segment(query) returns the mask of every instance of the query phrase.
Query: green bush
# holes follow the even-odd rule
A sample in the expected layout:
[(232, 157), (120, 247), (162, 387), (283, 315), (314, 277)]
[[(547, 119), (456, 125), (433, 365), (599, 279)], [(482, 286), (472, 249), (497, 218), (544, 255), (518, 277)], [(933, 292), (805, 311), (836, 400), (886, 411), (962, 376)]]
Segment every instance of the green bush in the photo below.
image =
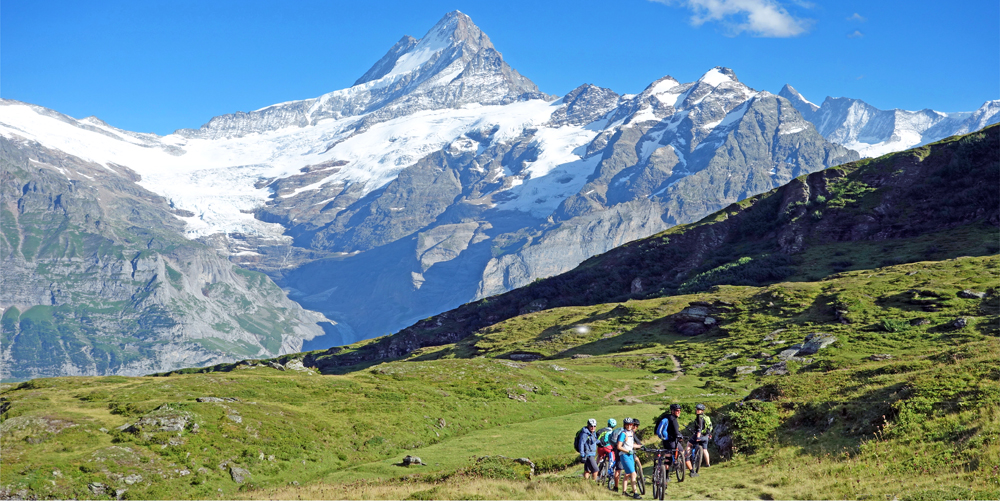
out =
[(882, 318), (880, 324), (881, 328), (887, 332), (900, 332), (909, 329), (910, 325), (907, 321), (900, 319), (886, 318)]
[(530, 466), (516, 462), (515, 460), (509, 458), (496, 456), (487, 456), (477, 459), (475, 463), (464, 470), (467, 475), (493, 479), (506, 479), (510, 480), (525, 479), (529, 479), (531, 472)]
[(734, 451), (750, 454), (763, 448), (770, 442), (774, 440), (775, 432), (779, 425), (778, 409), (774, 403), (755, 400), (749, 400), (728, 405), (722, 409), (722, 414), (732, 438)]

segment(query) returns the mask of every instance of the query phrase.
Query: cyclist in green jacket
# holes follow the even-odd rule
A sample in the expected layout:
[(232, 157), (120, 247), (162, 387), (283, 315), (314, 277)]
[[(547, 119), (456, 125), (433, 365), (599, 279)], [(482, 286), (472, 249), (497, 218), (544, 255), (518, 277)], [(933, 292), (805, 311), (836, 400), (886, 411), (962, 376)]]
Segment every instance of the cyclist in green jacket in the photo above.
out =
[[(709, 454), (707, 446), (713, 429), (712, 421), (709, 416), (705, 415), (706, 405), (698, 403), (695, 412), (696, 414), (695, 419), (688, 425), (687, 429), (691, 431), (690, 443), (693, 451), (695, 445), (700, 445), (703, 450), (703, 462), (706, 467), (710, 466)], [(692, 472), (691, 476), (698, 476), (697, 473)]]

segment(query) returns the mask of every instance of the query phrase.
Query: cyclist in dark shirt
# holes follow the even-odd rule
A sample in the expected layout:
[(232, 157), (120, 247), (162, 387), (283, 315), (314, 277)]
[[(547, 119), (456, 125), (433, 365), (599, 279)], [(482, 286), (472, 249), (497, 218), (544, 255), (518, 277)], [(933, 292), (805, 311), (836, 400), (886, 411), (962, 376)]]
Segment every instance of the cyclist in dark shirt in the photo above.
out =
[[(680, 433), (679, 418), (681, 411), (680, 405), (676, 404), (671, 404), (669, 408), (669, 413), (661, 422), (656, 431), (657, 436), (663, 440), (662, 445), (663, 448), (671, 451), (670, 458), (675, 449), (679, 446), (684, 447), (681, 443), (682, 437)], [(686, 461), (686, 466), (690, 471), (691, 467), (690, 461)]]

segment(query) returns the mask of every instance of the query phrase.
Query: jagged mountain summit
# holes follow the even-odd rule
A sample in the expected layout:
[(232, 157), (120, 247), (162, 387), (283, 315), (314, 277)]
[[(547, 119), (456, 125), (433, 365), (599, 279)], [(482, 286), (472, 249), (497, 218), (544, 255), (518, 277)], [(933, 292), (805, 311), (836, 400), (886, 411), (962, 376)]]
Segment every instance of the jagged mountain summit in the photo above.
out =
[(1000, 100), (989, 100), (974, 112), (945, 113), (928, 109), (918, 111), (894, 110), (880, 110), (859, 99), (827, 97), (820, 107), (809, 101), (787, 83), (778, 94), (792, 102), (806, 120), (814, 124), (821, 135), (831, 141), (856, 151), (866, 157), (874, 157), (934, 142), (953, 135), (964, 134), (1000, 122)]
[[(109, 181), (71, 166), (96, 166), (104, 176), (119, 176), (152, 194), (182, 223), (176, 229), (244, 267), (266, 273), (303, 307), (326, 315), (326, 335), (306, 343), (306, 349), (347, 343), (390, 332), (473, 299), (496, 294), (569, 269), (589, 257), (678, 224), (691, 222), (730, 204), (781, 185), (801, 175), (859, 158), (857, 153), (823, 137), (789, 98), (750, 88), (729, 68), (712, 68), (694, 82), (683, 83), (666, 75), (636, 95), (621, 95), (609, 89), (584, 84), (561, 98), (547, 95), (507, 65), (484, 33), (466, 15), (453, 11), (418, 40), (406, 36), (351, 87), (314, 98), (214, 118), (198, 130), (181, 130), (163, 137), (120, 130), (92, 117), (78, 120), (35, 105), (0, 100), (0, 133), (38, 167), (95, 186)], [(39, 148), (72, 158), (68, 168), (39, 160)], [(16, 304), (0, 295), (0, 307)], [(291, 345), (313, 334), (299, 333)], [(38, 259), (25, 266), (49, 266)], [(21, 245), (8, 236), (10, 250)]]
[(363, 128), (374, 123), (424, 110), (457, 107), (469, 104), (501, 105), (520, 100), (553, 98), (538, 91), (537, 86), (508, 65), (487, 36), (463, 13), (455, 11), (446, 15), (419, 40), (406, 35), (349, 88), (328, 93), (317, 98), (278, 104), (248, 113), (239, 113), (216, 117), (197, 130), (179, 130), (176, 134), (202, 138), (238, 137), (294, 126), (301, 127), (317, 124), (321, 120), (363, 116), (353, 127)]

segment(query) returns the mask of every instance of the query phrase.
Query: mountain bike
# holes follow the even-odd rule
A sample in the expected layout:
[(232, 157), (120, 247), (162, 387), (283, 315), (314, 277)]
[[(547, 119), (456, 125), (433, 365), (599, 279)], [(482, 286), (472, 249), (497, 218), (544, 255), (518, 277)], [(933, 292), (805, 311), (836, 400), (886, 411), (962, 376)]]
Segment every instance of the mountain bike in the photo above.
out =
[(703, 446), (699, 443), (695, 441), (692, 446), (690, 457), (692, 464), (692, 473), (697, 473), (700, 471), (700, 467), (703, 461), (705, 452)]
[(598, 482), (605, 482), (609, 490), (613, 490), (615, 486), (614, 475), (615, 460), (613, 458), (611, 452), (602, 458), (598, 465)]
[(672, 453), (669, 469), (667, 473), (668, 478), (672, 472), (676, 477), (678, 482), (683, 482), (685, 475), (685, 450), (683, 437), (679, 437), (676, 443)]
[(640, 459), (636, 454), (634, 458), (636, 473), (636, 481), (641, 495), (645, 495), (646, 491), (645, 484), (645, 479)]
[(654, 461), (652, 481), (653, 489), (653, 499), (663, 500), (668, 483), (667, 470), (665, 463), (670, 451), (667, 449), (655, 449), (643, 448), (644, 451), (654, 456)]

